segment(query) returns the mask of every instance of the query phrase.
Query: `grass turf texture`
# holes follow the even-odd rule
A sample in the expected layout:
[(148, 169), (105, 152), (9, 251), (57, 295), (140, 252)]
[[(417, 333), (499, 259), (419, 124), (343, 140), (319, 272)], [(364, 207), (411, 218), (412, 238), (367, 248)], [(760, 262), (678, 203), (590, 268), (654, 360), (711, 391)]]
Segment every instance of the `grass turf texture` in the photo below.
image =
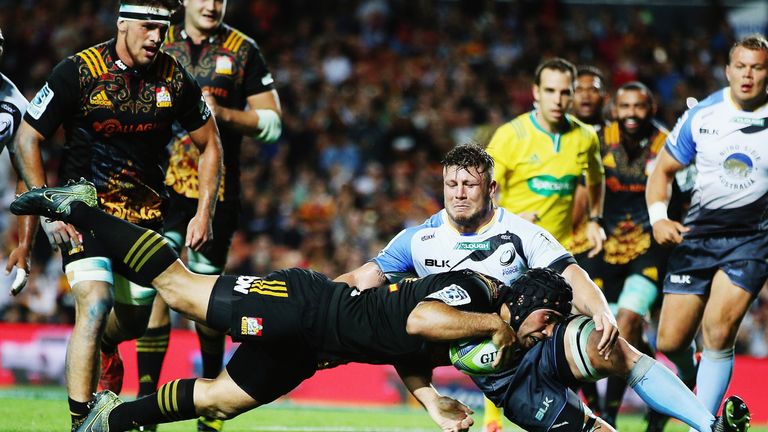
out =
[[(387, 432), (422, 432), (438, 430), (422, 409), (414, 407), (375, 408), (355, 407), (326, 407), (299, 405), (278, 402), (249, 412), (227, 422), (224, 430), (228, 432), (364, 432), (368, 431)], [(13, 388), (0, 390), (0, 432), (41, 432), (69, 430), (69, 418), (65, 394), (58, 388), (48, 390), (36, 388)], [(646, 424), (640, 415), (620, 415), (619, 427), (622, 432), (643, 432)], [(195, 431), (194, 420), (162, 425), (157, 429), (162, 432)], [(681, 423), (673, 421), (666, 430), (670, 432), (683, 432), (689, 429)], [(477, 423), (471, 430), (481, 430), (479, 424), (482, 420), (482, 412), (477, 412), (474, 416)], [(768, 427), (753, 426), (750, 432), (768, 432)], [(504, 432), (519, 431), (506, 422)]]

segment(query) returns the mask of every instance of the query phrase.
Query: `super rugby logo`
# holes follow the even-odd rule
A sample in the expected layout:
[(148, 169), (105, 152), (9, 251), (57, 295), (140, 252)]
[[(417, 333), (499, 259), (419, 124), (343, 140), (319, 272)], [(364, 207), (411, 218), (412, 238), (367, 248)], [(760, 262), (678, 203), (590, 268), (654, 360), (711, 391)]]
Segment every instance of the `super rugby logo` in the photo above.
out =
[(452, 283), (452, 285), (445, 287), (440, 290), (429, 295), (426, 298), (438, 300), (443, 302), (449, 306), (458, 306), (467, 304), (471, 302), (471, 299), (467, 291), (458, 285)]
[(49, 86), (47, 82), (39, 91), (28, 106), (27, 113), (29, 113), (31, 117), (38, 120), (43, 113), (54, 96), (54, 93)]
[(93, 122), (92, 127), (95, 132), (99, 133), (108, 138), (117, 133), (149, 132), (157, 128), (157, 124), (155, 123), (132, 124), (126, 125), (121, 124), (118, 120), (110, 119), (103, 122)]

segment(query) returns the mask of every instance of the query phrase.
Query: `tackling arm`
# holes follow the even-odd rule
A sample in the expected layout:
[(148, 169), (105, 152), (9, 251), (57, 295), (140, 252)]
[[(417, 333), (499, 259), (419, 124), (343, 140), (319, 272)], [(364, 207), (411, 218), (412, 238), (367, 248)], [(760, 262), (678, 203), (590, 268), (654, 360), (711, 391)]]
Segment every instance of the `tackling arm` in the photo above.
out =
[(355, 287), (359, 290), (363, 290), (379, 286), (387, 282), (386, 274), (384, 274), (376, 263), (371, 261), (350, 272), (341, 275), (334, 279), (334, 281), (347, 283), (350, 287)]
[(200, 152), (198, 167), (198, 174), (199, 194), (197, 210), (195, 215), (190, 221), (188, 228), (185, 246), (197, 251), (208, 241), (213, 238), (212, 229), (212, 221), (214, 214), (223, 166), (223, 152), (220, 138), (214, 118), (210, 117), (203, 126), (189, 133), (191, 140)]
[(594, 283), (586, 272), (581, 267), (576, 264), (569, 264), (561, 274), (566, 279), (573, 289), (573, 304), (575, 309), (579, 312), (593, 318), (597, 330), (602, 332), (602, 337), (598, 346), (599, 353), (607, 358), (614, 346), (619, 336), (618, 326), (615, 318), (609, 307), (607, 302), (601, 290)]

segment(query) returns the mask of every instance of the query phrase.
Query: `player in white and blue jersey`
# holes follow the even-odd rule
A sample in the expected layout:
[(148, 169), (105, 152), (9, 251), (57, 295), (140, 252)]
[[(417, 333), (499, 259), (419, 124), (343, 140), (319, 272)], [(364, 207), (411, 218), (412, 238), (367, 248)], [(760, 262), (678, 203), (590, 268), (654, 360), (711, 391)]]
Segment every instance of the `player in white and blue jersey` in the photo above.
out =
[[(0, 72), (0, 156), (7, 158), (3, 151), (11, 142), (13, 137), (18, 129), (27, 107), (28, 102), (11, 80)], [(15, 279), (10, 291), (15, 295), (22, 290), (26, 282), (26, 276), (29, 272), (29, 252), (31, 248), (31, 243), (38, 221), (38, 217), (25, 216), (18, 219), (19, 238), (20, 242), (18, 247), (13, 250), (9, 256), (5, 271), (10, 272), (15, 266), (18, 272), (24, 271)], [(0, 29), (0, 60), (4, 52), (5, 40)], [(16, 189), (18, 194), (24, 190), (20, 179)]]
[[(647, 184), (646, 198), (655, 239), (662, 245), (677, 245), (670, 259), (666, 278), (657, 345), (676, 365), (683, 382), (696, 378), (698, 398), (714, 413), (718, 408), (730, 381), (734, 365), (734, 346), (739, 325), (751, 304), (768, 279), (768, 213), (768, 93), (768, 42), (763, 35), (752, 35), (736, 43), (729, 53), (729, 62), (725, 70), (730, 86), (711, 95), (683, 115), (669, 137)], [(670, 185), (676, 173), (689, 164), (695, 164), (697, 174), (690, 210), (683, 224), (668, 220), (666, 213)], [(704, 347), (697, 374), (694, 358), (694, 339), (700, 325), (703, 332)]]
[[(574, 289), (574, 305), (578, 311), (593, 318), (598, 330), (604, 330), (598, 347), (601, 355), (607, 356), (618, 336), (617, 324), (601, 291), (558, 241), (544, 229), (494, 205), (493, 198), (496, 194), (496, 183), (493, 179), (493, 160), (488, 153), (477, 145), (462, 145), (451, 150), (443, 160), (444, 194), (445, 209), (432, 216), (422, 225), (402, 231), (372, 260), (359, 268), (336, 278), (362, 290), (389, 282), (395, 282), (404, 275), (415, 273), (421, 276), (453, 270), (471, 269), (491, 276), (509, 285), (529, 268), (549, 267), (562, 274)], [(499, 414), (492, 418), (485, 418), (484, 432), (501, 431)]]

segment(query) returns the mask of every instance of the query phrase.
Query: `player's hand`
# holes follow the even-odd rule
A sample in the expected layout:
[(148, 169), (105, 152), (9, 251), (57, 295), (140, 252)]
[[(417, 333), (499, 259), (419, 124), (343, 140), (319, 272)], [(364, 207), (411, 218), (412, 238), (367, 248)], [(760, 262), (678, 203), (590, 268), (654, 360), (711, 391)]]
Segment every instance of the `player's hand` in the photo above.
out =
[(592, 258), (601, 252), (603, 248), (603, 244), (607, 237), (605, 232), (602, 226), (598, 223), (594, 221), (589, 221), (587, 224), (587, 237), (590, 243), (594, 247), (588, 252), (588, 257)]
[(536, 223), (540, 221), (539, 216), (537, 212), (522, 212), (517, 214), (520, 217), (531, 223)]
[(469, 415), (473, 414), (473, 410), (462, 402), (446, 396), (439, 396), (434, 402), (427, 407), (427, 411), (435, 423), (445, 432), (460, 432), (467, 431), (474, 424), (474, 420)]
[(12, 283), (10, 289), (11, 295), (16, 295), (21, 292), (26, 285), (30, 267), (29, 252), (28, 247), (23, 246), (19, 246), (10, 253), (5, 270), (6, 275), (10, 274), (15, 266), (17, 269), (17, 274), (15, 279)]
[(595, 323), (595, 331), (602, 331), (602, 337), (597, 346), (599, 354), (607, 360), (609, 357), (619, 337), (619, 331), (617, 322), (615, 316), (608, 310), (595, 314), (592, 318)]
[(492, 336), (492, 341), (498, 349), (498, 354), (492, 365), (495, 368), (502, 367), (510, 363), (519, 344), (516, 332), (512, 328), (509, 324), (499, 317), (499, 326)]
[(41, 218), (41, 224), (50, 244), (55, 252), (56, 251), (62, 248), (66, 249), (79, 247), (81, 243), (81, 237), (78, 231), (71, 225), (61, 221), (55, 221), (45, 218)]
[(690, 229), (686, 227), (679, 222), (667, 219), (663, 219), (656, 222), (652, 227), (654, 238), (658, 244), (668, 246), (680, 244), (683, 240), (682, 234), (688, 232)]
[(195, 251), (199, 251), (209, 242), (213, 239), (213, 235), (212, 222), (210, 218), (206, 216), (195, 215), (190, 221), (188, 225), (185, 243), (185, 246)]

